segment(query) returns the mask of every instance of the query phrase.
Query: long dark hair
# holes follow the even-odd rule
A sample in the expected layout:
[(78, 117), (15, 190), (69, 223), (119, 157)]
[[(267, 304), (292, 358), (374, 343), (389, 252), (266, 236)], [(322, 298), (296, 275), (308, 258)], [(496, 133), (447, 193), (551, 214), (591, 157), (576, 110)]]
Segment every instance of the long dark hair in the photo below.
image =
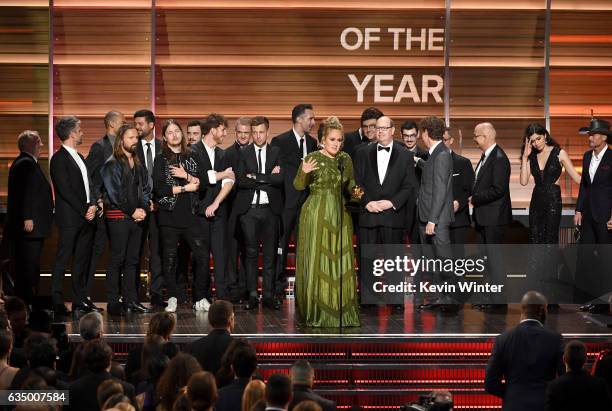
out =
[[(133, 123), (124, 123), (119, 129), (115, 138), (113, 150), (113, 154), (116, 159), (128, 165), (128, 160), (123, 150), (123, 138), (126, 132), (132, 129), (138, 131)], [(134, 154), (132, 157), (135, 165), (140, 163), (138, 156)]]
[[(164, 122), (162, 129), (162, 136), (165, 137), (166, 132), (169, 126), (173, 124), (177, 126), (181, 133), (181, 148), (180, 155), (184, 156), (188, 155), (190, 151), (187, 146), (187, 142), (186, 137), (184, 133), (180, 124), (174, 119), (169, 119)], [(162, 141), (162, 152), (165, 158), (170, 161), (177, 155), (169, 147), (165, 138)]]
[(523, 144), (521, 147), (521, 158), (523, 154), (525, 149), (525, 145), (524, 141), (534, 134), (540, 135), (544, 135), (545, 139), (546, 145), (556, 147), (560, 146), (551, 136), (548, 130), (544, 126), (539, 123), (530, 123), (525, 130), (523, 138)]

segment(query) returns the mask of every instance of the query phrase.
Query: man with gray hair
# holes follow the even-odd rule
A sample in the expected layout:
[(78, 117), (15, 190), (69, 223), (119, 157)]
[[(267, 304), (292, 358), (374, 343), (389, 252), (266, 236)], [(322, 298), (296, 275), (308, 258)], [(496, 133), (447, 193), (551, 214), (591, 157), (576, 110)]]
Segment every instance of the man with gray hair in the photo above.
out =
[(79, 332), (84, 341), (88, 341), (93, 339), (102, 338), (104, 334), (104, 330), (103, 319), (102, 315), (98, 312), (92, 312), (85, 315), (80, 319), (79, 324)]
[(7, 220), (5, 233), (6, 239), (11, 245), (11, 257), (14, 263), (13, 278), (15, 282), (16, 294), (27, 304), (32, 304), (34, 296), (37, 292), (40, 274), (40, 258), (45, 238), (50, 235), (53, 216), (53, 201), (51, 187), (48, 180), (38, 162), (43, 144), (37, 131), (27, 130), (20, 134), (18, 138), (19, 156), (13, 161), (9, 170), (8, 188)]
[(300, 402), (308, 400), (313, 401), (320, 405), (323, 411), (329, 411), (336, 410), (337, 408), (336, 402), (324, 398), (313, 392), (314, 378), (314, 370), (309, 362), (305, 360), (297, 360), (291, 368), (290, 374), (293, 387), (293, 397), (288, 409), (290, 411), (300, 403)]

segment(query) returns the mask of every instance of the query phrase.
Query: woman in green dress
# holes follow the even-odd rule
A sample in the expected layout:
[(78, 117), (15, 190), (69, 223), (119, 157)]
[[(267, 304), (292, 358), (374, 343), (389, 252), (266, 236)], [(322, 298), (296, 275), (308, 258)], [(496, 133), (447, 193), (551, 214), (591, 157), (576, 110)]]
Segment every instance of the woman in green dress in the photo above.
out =
[[(309, 327), (340, 327), (340, 316), (342, 312), (342, 327), (359, 326), (358, 306), (352, 237), (353, 232), (351, 216), (344, 207), (345, 199), (344, 194), (350, 194), (355, 185), (352, 161), (348, 154), (341, 151), (343, 140), (343, 127), (337, 117), (329, 117), (324, 122), (323, 134), (320, 142), (321, 150), (308, 154), (302, 163), (294, 181), (294, 187), (298, 190), (309, 189), (310, 193), (302, 207), (300, 215), (297, 248), (295, 284), (296, 306), (299, 317)], [(342, 285), (342, 306), (340, 302), (340, 289)]]

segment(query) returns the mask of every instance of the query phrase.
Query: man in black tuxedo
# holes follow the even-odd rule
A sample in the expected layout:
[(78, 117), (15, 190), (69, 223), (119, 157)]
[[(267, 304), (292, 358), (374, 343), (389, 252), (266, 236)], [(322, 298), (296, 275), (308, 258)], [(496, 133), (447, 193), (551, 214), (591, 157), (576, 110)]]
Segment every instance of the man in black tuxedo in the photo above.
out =
[[(149, 290), (151, 307), (156, 310), (162, 309), (165, 305), (163, 299), (163, 276), (161, 260), (160, 232), (155, 213), (155, 209), (148, 214), (143, 224), (143, 229), (141, 243), (141, 256), (144, 249), (145, 240), (148, 239), (150, 279)], [(154, 136), (155, 116), (150, 110), (144, 109), (134, 113), (134, 122), (139, 134), (140, 143), (137, 148), (137, 155), (141, 164), (145, 165), (149, 176), (150, 187), (154, 187), (152, 178), (155, 158), (161, 154), (162, 142)], [(141, 270), (139, 266), (137, 280), (139, 282)]]
[(302, 401), (313, 401), (319, 405), (323, 411), (333, 411), (337, 409), (337, 405), (335, 401), (329, 400), (313, 392), (315, 376), (314, 370), (308, 361), (304, 360), (297, 360), (291, 368), (290, 372), (293, 392), (293, 397), (287, 409), (291, 411)]
[(587, 358), (586, 346), (578, 340), (573, 340), (566, 345), (563, 356), (566, 373), (548, 384), (546, 394), (545, 411), (602, 410), (612, 410), (612, 397), (607, 385), (603, 379), (593, 376), (583, 368)]
[(13, 246), (14, 276), (16, 294), (27, 304), (32, 304), (34, 296), (38, 294), (38, 287), (40, 275), (40, 259), (45, 238), (50, 235), (53, 218), (53, 201), (51, 187), (38, 162), (43, 143), (37, 131), (26, 130), (19, 135), (18, 139), (19, 155), (12, 163), (9, 170), (8, 185), (7, 221), (5, 234)]
[(221, 365), (221, 358), (233, 340), (231, 333), (234, 327), (234, 313), (232, 304), (224, 300), (216, 300), (210, 307), (208, 313), (208, 320), (212, 329), (209, 334), (199, 339), (192, 342), (185, 347), (184, 352), (193, 355), (199, 362), (203, 370), (216, 374)]
[[(214, 272), (216, 295), (217, 299), (229, 299), (229, 293), (226, 277), (226, 259), (228, 208), (226, 200), (233, 188), (235, 178), (233, 170), (226, 164), (225, 153), (219, 146), (227, 135), (227, 120), (221, 114), (211, 113), (201, 125), (203, 138), (200, 142), (191, 146), (192, 156), (196, 160), (200, 182), (200, 201), (203, 214), (199, 219), (202, 227), (204, 240), (204, 253), (208, 256), (212, 252), (214, 263)], [(207, 310), (212, 299), (212, 290), (205, 290), (206, 295), (198, 295), (195, 307), (196, 311)], [(208, 264), (204, 269), (205, 275), (210, 275)]]
[[(302, 159), (317, 149), (317, 141), (309, 133), (315, 125), (315, 117), (312, 105), (308, 104), (298, 104), (291, 110), (293, 128), (273, 138), (270, 145), (281, 149), (280, 166), (284, 173), (284, 207), (282, 215), (282, 234), (279, 242), (281, 255), (278, 261), (276, 285), (276, 292), (277, 298), (284, 298), (283, 294), (287, 286), (287, 274), (285, 269), (290, 238), (293, 232), (298, 233), (297, 225), (301, 208), (308, 195), (308, 190), (298, 191), (294, 188), (293, 183)], [(298, 242), (296, 234), (294, 243)]]
[[(233, 210), (238, 191), (236, 188), (231, 192), (227, 201), (228, 203), (230, 219), (228, 221), (228, 244), (227, 253), (228, 257), (227, 268), (227, 281), (230, 295), (232, 303), (237, 303), (248, 300), (249, 295), (247, 290), (245, 260), (246, 256), (244, 246), (244, 240), (236, 216)], [(233, 170), (237, 170), (240, 159), (240, 150), (252, 143), (251, 132), (251, 118), (247, 117), (241, 117), (236, 120), (235, 129), (235, 142), (225, 150), (226, 162)]]
[(544, 324), (547, 316), (547, 301), (543, 295), (535, 291), (528, 291), (521, 300), (521, 319), (520, 324), (496, 337), (491, 356), (486, 369), (485, 382), (485, 391), (502, 399), (504, 411), (544, 410), (546, 385), (562, 372), (563, 337), (558, 333), (545, 328)]
[[(591, 149), (584, 154), (581, 180), (574, 221), (575, 225), (580, 228), (581, 237), (580, 244), (612, 244), (612, 230), (607, 227), (612, 224), (612, 151), (608, 146), (612, 134), (609, 121), (594, 118), (588, 127), (581, 128), (580, 132), (589, 134), (589, 142)], [(599, 256), (591, 256), (587, 265), (591, 269), (591, 273), (585, 272), (583, 277), (587, 277), (591, 274), (604, 272), (602, 267), (609, 267), (609, 253), (602, 251)], [(609, 311), (609, 304), (602, 304), (603, 300), (580, 307), (582, 310), (599, 313)], [(596, 296), (594, 289), (601, 290), (601, 285), (606, 284), (605, 279), (597, 279), (591, 278), (585, 282), (598, 285), (591, 288), (588, 283), (584, 288), (591, 290), (590, 297)], [(581, 251), (586, 252), (586, 247)]]
[[(489, 275), (489, 281), (494, 284), (504, 284), (506, 275), (503, 269), (503, 262), (501, 250), (497, 247), (486, 246), (503, 244), (505, 229), (512, 219), (512, 212), (509, 185), (511, 170), (509, 159), (501, 147), (496, 144), (496, 131), (491, 123), (481, 123), (474, 128), (474, 140), (482, 152), (482, 154), (475, 171), (475, 180), (470, 201), (473, 207), (473, 217), (476, 230), (479, 235), (481, 244), (485, 244), (488, 257), (487, 264)], [(482, 304), (477, 304), (477, 308), (487, 310), (508, 308), (506, 304), (492, 305), (486, 296)]]
[(345, 134), (344, 139), (343, 151), (345, 151), (351, 158), (354, 163), (356, 150), (361, 147), (367, 145), (368, 143), (376, 141), (376, 120), (384, 115), (377, 107), (368, 107), (362, 112), (360, 120), (360, 128), (352, 132)]
[(260, 241), (263, 249), (263, 305), (275, 309), (280, 309), (281, 303), (275, 296), (275, 277), (279, 224), (283, 209), (282, 205), (281, 188), (283, 184), (283, 171), (280, 166), (280, 149), (266, 143), (269, 136), (269, 122), (267, 118), (262, 116), (255, 116), (251, 121), (253, 144), (242, 149), (237, 171), (238, 185), (238, 192), (234, 206), (234, 212), (239, 219), (245, 243), (246, 255), (246, 265), (247, 288), (250, 296), (245, 307), (248, 311), (257, 307), (257, 296), (259, 247)]
[[(420, 148), (417, 144), (418, 134), (417, 124), (411, 120), (406, 120), (401, 127), (401, 136), (405, 146), (413, 155), (416, 168), (415, 169), (417, 185), (416, 193), (418, 193), (419, 186), (421, 181), (422, 168), (417, 166), (419, 159), (428, 160), (429, 152)], [(417, 195), (416, 195), (409, 198), (406, 208), (406, 238), (413, 244), (419, 244), (420, 242), (416, 205), (417, 201)]]
[(71, 257), (73, 257), (72, 279), (73, 301), (72, 307), (73, 311), (89, 312), (95, 310), (87, 304), (92, 300), (88, 299), (87, 279), (94, 229), (93, 220), (98, 210), (94, 195), (94, 189), (83, 157), (75, 148), (82, 143), (83, 135), (80, 125), (80, 120), (73, 116), (59, 118), (55, 126), (55, 131), (62, 144), (58, 151), (51, 157), (50, 172), (54, 187), (56, 204), (55, 213), (55, 221), (59, 229), (58, 248), (52, 272), (52, 295), (55, 314), (62, 315), (69, 313), (65, 306), (62, 292), (65, 269)]
[[(106, 132), (104, 136), (95, 142), (91, 147), (88, 155), (86, 159), (86, 163), (96, 195), (96, 200), (101, 199), (102, 180), (100, 170), (106, 161), (112, 156), (115, 138), (119, 129), (125, 120), (124, 115), (120, 112), (112, 110), (106, 113), (104, 119), (104, 123)], [(91, 259), (88, 272), (88, 282), (94, 277), (98, 261), (104, 252), (108, 239), (106, 219), (99, 212), (94, 220), (95, 224), (95, 232)], [(102, 311), (102, 308), (96, 307), (97, 311)]]
[[(358, 151), (356, 156), (354, 169), (356, 182), (362, 189), (364, 193), (360, 200), (359, 230), (360, 244), (401, 244), (405, 227), (406, 205), (410, 196), (414, 195), (416, 187), (416, 177), (413, 157), (403, 145), (393, 141), (393, 134), (395, 130), (393, 122), (389, 117), (383, 116), (378, 119), (376, 125), (378, 143), (369, 145)], [(370, 267), (371, 263), (362, 255), (360, 259), (360, 280), (363, 281), (364, 275), (372, 275), (363, 271), (365, 267)]]
[(471, 224), (468, 202), (472, 192), (472, 188), (474, 184), (474, 172), (470, 160), (458, 154), (452, 150), (454, 139), (450, 134), (448, 128), (444, 135), (444, 143), (451, 152), (453, 163), (453, 207), (455, 218), (450, 227), (450, 235), (451, 243), (461, 245), (466, 244), (468, 237)]

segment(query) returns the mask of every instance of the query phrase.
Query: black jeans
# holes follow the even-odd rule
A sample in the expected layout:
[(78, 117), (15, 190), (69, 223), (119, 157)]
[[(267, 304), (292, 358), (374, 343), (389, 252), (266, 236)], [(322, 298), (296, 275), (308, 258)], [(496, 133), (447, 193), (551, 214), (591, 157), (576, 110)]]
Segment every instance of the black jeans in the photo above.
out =
[(277, 250), (279, 217), (273, 213), (269, 207), (252, 208), (239, 218), (245, 242), (246, 263), (245, 261), (247, 288), (250, 298), (257, 297), (257, 291), (259, 246), (260, 242), (263, 244), (263, 269), (262, 273), (263, 281), (263, 294), (264, 300), (270, 301), (274, 298), (275, 292), (275, 274)]
[[(158, 225), (156, 215), (153, 213), (149, 213), (143, 223), (143, 231), (141, 241), (140, 252), (141, 256), (144, 249), (145, 240), (148, 239), (149, 257), (149, 269), (151, 273), (151, 277), (149, 287), (151, 297), (155, 296), (162, 297), (163, 289), (163, 282), (164, 278), (161, 259), (161, 251), (160, 228)], [(141, 273), (140, 265), (139, 265), (137, 272)]]
[(108, 230), (106, 218), (104, 216), (100, 217), (97, 214), (94, 220), (94, 230), (92, 247), (91, 258), (89, 265), (87, 279), (87, 287), (88, 289), (92, 279), (94, 278), (98, 262), (104, 253), (108, 239)]
[(136, 283), (137, 285), (139, 259), (140, 253), (140, 244), (142, 233), (142, 226), (131, 219), (118, 219), (116, 220), (108, 220), (107, 228), (111, 238), (110, 247), (111, 254), (109, 260), (107, 271), (106, 281), (108, 296), (108, 303), (118, 303), (120, 294), (119, 287), (121, 282), (121, 294), (125, 303), (138, 302)]
[[(194, 300), (197, 301), (207, 296), (207, 291), (210, 286), (210, 278), (205, 270), (208, 266), (208, 255), (205, 249), (205, 242), (199, 224), (195, 224), (184, 228), (168, 226), (160, 226), (162, 237), (163, 250), (162, 255), (164, 278), (166, 285), (168, 298), (175, 298), (179, 297), (179, 293), (177, 289), (177, 275), (178, 245), (180, 240), (186, 241), (193, 253), (193, 257), (196, 263), (194, 275), (194, 283), (193, 292)], [(186, 291), (181, 290), (181, 295)]]

